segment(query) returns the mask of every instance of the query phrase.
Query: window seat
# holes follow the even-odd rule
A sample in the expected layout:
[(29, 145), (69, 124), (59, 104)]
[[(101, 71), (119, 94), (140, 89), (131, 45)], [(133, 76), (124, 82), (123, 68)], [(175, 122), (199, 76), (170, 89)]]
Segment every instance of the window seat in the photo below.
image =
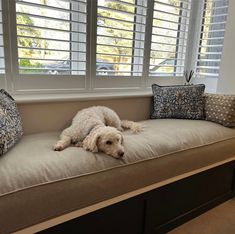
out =
[(101, 153), (94, 154), (77, 147), (70, 147), (61, 152), (56, 152), (51, 149), (61, 132), (53, 132), (25, 135), (18, 144), (0, 159), (0, 233), (10, 233), (56, 217), (127, 193), (156, 183), (165, 181), (176, 176), (214, 164), (224, 160), (232, 159), (235, 155), (235, 129), (230, 129), (211, 122), (198, 120), (161, 119), (143, 121), (144, 130), (141, 134), (135, 135), (128, 131), (124, 132), (125, 157), (120, 161)]

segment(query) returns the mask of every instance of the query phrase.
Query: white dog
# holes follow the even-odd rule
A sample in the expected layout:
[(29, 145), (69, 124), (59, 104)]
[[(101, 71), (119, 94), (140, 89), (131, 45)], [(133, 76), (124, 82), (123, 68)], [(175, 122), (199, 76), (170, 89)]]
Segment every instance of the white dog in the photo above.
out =
[(106, 107), (100, 106), (94, 106), (80, 111), (77, 113), (72, 122), (71, 126), (65, 129), (60, 136), (60, 140), (54, 145), (54, 150), (59, 151), (63, 150), (72, 143), (79, 147), (83, 147), (83, 148), (92, 152), (96, 152), (101, 151), (116, 158), (120, 158), (124, 156), (123, 137), (121, 131), (123, 131), (123, 128), (130, 129), (135, 133), (140, 132), (142, 128), (141, 124), (130, 121), (121, 121), (117, 114), (112, 110)]

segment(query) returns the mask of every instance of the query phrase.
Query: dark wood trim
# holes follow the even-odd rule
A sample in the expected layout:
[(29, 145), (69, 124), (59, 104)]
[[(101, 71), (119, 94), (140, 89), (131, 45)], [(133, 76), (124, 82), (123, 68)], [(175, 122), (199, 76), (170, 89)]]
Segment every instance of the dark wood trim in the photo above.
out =
[(99, 210), (69, 221), (40, 232), (41, 234), (52, 233), (70, 233), (95, 234), (99, 233), (106, 234), (154, 234), (165, 233), (193, 218), (235, 196), (235, 161), (230, 162), (180, 180), (145, 193)]
[(229, 193), (222, 195), (222, 196), (210, 201), (207, 203), (194, 209), (189, 212), (182, 215), (176, 218), (171, 220), (167, 223), (159, 226), (155, 229), (156, 233), (160, 234), (161, 233), (166, 233), (175, 228), (196, 217), (217, 206), (233, 197), (233, 196), (230, 191)]

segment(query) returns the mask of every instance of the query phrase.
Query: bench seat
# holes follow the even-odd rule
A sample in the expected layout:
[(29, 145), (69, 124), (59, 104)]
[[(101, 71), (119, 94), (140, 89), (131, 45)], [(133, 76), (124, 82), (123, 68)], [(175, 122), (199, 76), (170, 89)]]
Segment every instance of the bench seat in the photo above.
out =
[(129, 131), (124, 132), (125, 155), (121, 161), (101, 153), (94, 154), (72, 146), (61, 152), (52, 151), (52, 147), (61, 132), (54, 132), (25, 135), (18, 144), (0, 159), (0, 233), (9, 233), (44, 221), (75, 210), (86, 207), (91, 205), (170, 178), (231, 158), (235, 156), (235, 129), (226, 128), (222, 126), (208, 121), (198, 120), (160, 119), (143, 121), (144, 131), (140, 134), (134, 135)]

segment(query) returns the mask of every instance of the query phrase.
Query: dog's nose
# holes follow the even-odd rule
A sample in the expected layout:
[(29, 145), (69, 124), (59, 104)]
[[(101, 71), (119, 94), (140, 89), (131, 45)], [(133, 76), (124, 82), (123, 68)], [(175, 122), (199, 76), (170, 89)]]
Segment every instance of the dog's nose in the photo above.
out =
[(123, 157), (124, 155), (124, 151), (119, 151), (118, 154), (119, 157)]

